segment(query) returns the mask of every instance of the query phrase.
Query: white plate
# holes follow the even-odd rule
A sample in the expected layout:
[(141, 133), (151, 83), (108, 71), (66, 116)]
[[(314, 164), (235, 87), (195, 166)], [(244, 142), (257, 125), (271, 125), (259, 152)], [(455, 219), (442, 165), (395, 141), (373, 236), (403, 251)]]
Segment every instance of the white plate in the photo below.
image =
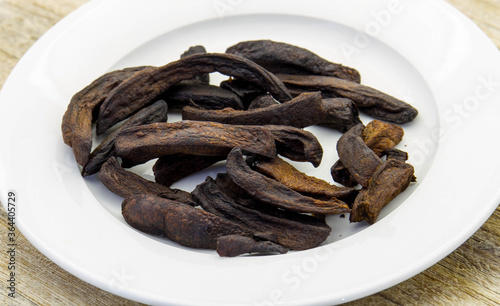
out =
[[(340, 303), (363, 297), (394, 285), (426, 269), (454, 250), (482, 225), (499, 203), (500, 163), (496, 138), (500, 125), (500, 53), (477, 27), (444, 1), (376, 0), (330, 1), (243, 1), (239, 0), (185, 1), (145, 0), (92, 1), (64, 19), (48, 32), (29, 50), (10, 75), (0, 95), (0, 139), (3, 149), (0, 153), (1, 202), (6, 206), (8, 189), (18, 195), (17, 225), (32, 244), (57, 264), (87, 282), (121, 296), (144, 303), (186, 305), (299, 305)], [(378, 222), (372, 226), (350, 224), (337, 216), (328, 219), (334, 230), (326, 244), (319, 248), (277, 256), (251, 256), (228, 259), (218, 257), (215, 252), (188, 249), (162, 239), (156, 239), (135, 231), (124, 222), (119, 211), (121, 199), (108, 191), (94, 178), (82, 179), (69, 146), (63, 145), (60, 128), (61, 119), (72, 95), (102, 74), (116, 68), (146, 64), (161, 65), (176, 59), (191, 45), (204, 44), (210, 52), (223, 52), (225, 48), (239, 41), (265, 38), (287, 42), (305, 47), (328, 59), (358, 68), (365, 84), (378, 88), (413, 104), (421, 111), (415, 121), (404, 126), (407, 135), (400, 147), (409, 153), (419, 181), (386, 208)], [(336, 161), (335, 143), (340, 134), (313, 127), (325, 149), (325, 157), (319, 169), (300, 164), (302, 171), (330, 180), (329, 167)], [(179, 187), (190, 189), (205, 176), (207, 172), (178, 183)]]

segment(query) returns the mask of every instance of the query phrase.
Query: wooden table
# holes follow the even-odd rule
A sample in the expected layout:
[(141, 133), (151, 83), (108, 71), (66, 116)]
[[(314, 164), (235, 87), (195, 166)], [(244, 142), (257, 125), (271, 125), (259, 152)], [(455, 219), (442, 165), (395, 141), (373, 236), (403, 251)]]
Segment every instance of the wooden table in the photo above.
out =
[[(485, 224), (457, 250), (427, 270), (398, 285), (379, 293), (348, 304), (350, 305), (488, 305), (500, 305), (500, 209), (497, 209)], [(47, 305), (138, 305), (136, 303), (108, 293), (82, 281), (63, 270), (40, 253), (20, 234), (17, 240), (17, 269), (19, 274), (16, 299), (8, 299), (9, 303), (24, 305), (36, 304)], [(86, 2), (86, 0), (0, 0), (0, 88), (16, 63), (34, 42), (53, 25), (66, 15)], [(447, 0), (468, 16), (493, 40), (496, 45), (500, 47), (500, 0)], [(3, 251), (0, 260), (0, 277), (2, 284), (2, 299), (7, 297), (5, 281), (8, 277), (7, 257)], [(4, 242), (7, 238), (6, 212), (1, 207), (0, 212), (1, 217), (0, 236)]]

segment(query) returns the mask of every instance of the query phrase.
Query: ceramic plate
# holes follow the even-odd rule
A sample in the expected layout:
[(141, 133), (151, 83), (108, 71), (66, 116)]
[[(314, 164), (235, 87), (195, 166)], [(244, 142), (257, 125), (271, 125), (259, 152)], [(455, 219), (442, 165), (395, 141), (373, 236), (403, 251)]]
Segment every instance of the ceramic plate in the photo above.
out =
[[(491, 41), (470, 21), (444, 1), (366, 0), (267, 1), (215, 0), (208, 1), (122, 0), (91, 1), (64, 19), (49, 31), (29, 50), (10, 75), (0, 95), (0, 140), (4, 149), (0, 152), (0, 170), (1, 202), (6, 205), (9, 190), (17, 195), (17, 225), (32, 244), (58, 265), (87, 282), (125, 298), (152, 304), (195, 305), (296, 305), (336, 304), (364, 297), (394, 285), (428, 268), (458, 247), (484, 223), (499, 204), (500, 162), (496, 137), (500, 127), (500, 54)], [(409, 153), (418, 181), (385, 208), (379, 220), (373, 226), (349, 223), (339, 216), (328, 217), (333, 232), (323, 246), (314, 249), (277, 256), (244, 256), (236, 258), (219, 258), (215, 252), (189, 249), (163, 239), (142, 234), (126, 224), (120, 214), (121, 199), (102, 186), (96, 177), (82, 178), (71, 151), (62, 141), (60, 123), (71, 96), (102, 74), (114, 69), (139, 65), (163, 65), (178, 58), (189, 46), (201, 44), (210, 52), (221, 52), (237, 42), (252, 39), (272, 39), (305, 47), (327, 59), (357, 68), (361, 72), (362, 82), (413, 104), (419, 111), (419, 116), (411, 123), (404, 125), (405, 139), (398, 147)], [(332, 181), (328, 169), (337, 159), (335, 144), (341, 134), (312, 126), (325, 150), (322, 166), (297, 165), (303, 172)], [(205, 177), (225, 170), (222, 164), (179, 182), (176, 187), (190, 190)], [(151, 179), (151, 169), (139, 167), (136, 171)], [(211, 81), (216, 83), (225, 78), (215, 73)], [(179, 120), (178, 114), (172, 113), (170, 120)], [(366, 124), (371, 118), (363, 116)]]

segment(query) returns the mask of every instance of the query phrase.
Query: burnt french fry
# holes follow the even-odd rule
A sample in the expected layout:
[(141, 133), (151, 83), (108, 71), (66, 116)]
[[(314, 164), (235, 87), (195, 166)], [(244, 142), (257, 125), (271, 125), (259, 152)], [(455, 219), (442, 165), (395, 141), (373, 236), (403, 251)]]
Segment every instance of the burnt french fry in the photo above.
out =
[(284, 82), (287, 87), (296, 94), (307, 92), (321, 91), (324, 98), (339, 97), (348, 98), (354, 102), (361, 112), (363, 112), (375, 118), (395, 123), (402, 124), (412, 121), (418, 115), (418, 111), (411, 105), (394, 97), (373, 88), (353, 82), (334, 77), (310, 75), (300, 75), (278, 74), (277, 76)]
[(288, 187), (300, 193), (308, 195), (312, 197), (331, 198), (338, 198), (340, 199), (350, 197), (357, 193), (357, 190), (350, 188), (333, 185), (324, 180), (315, 177), (309, 176), (294, 167), (279, 157), (275, 157), (274, 159), (258, 159), (252, 163), (252, 168), (261, 173), (276, 180)]
[(360, 81), (360, 73), (355, 69), (325, 60), (307, 49), (286, 43), (269, 40), (256, 40), (254, 41), (244, 41), (228, 48), (225, 53), (235, 54), (249, 59), (255, 62), (274, 73), (309, 74), (314, 74), (332, 76), (350, 80), (359, 83)]
[(278, 244), (268, 241), (257, 240), (254, 238), (248, 236), (236, 235), (228, 235), (217, 238), (216, 251), (221, 257), (234, 257), (248, 253), (265, 255), (266, 254), (285, 254), (288, 250), (284, 247)]
[(114, 144), (117, 134), (124, 129), (139, 125), (157, 122), (165, 122), (168, 118), (168, 107), (166, 101), (159, 101), (143, 109), (133, 115), (128, 119), (118, 128), (107, 136), (91, 153), (88, 161), (82, 169), (82, 176), (86, 176), (94, 174), (98, 172), (105, 161), (111, 156), (116, 156)]
[(241, 149), (236, 147), (228, 154), (226, 166), (229, 175), (232, 181), (237, 185), (259, 201), (287, 210), (306, 213), (319, 214), (335, 214), (349, 212), (347, 204), (337, 199), (331, 199), (327, 201), (316, 199), (302, 195), (288, 187), (253, 170), (246, 164)]
[(362, 124), (358, 124), (347, 132), (343, 134), (337, 143), (337, 151), (341, 162), (346, 167), (353, 179), (364, 187), (368, 187), (369, 182), (373, 174), (382, 161), (364, 142), (362, 138), (362, 134), (364, 127)]
[(132, 67), (114, 71), (105, 74), (95, 80), (90, 84), (73, 96), (63, 117), (61, 125), (63, 140), (68, 146), (72, 147), (77, 163), (84, 166), (88, 160), (92, 146), (92, 125), (96, 118), (95, 114), (97, 110), (113, 89), (137, 72), (138, 72), (148, 67)]
[(311, 248), (319, 245), (324, 242), (330, 233), (331, 229), (324, 221), (318, 219), (307, 215), (299, 214), (285, 214), (270, 210), (266, 211), (257, 207), (247, 207), (238, 203), (239, 197), (234, 197), (230, 194), (225, 193), (223, 188), (220, 188), (214, 179), (208, 176), (204, 183), (198, 185), (192, 193), (194, 198), (200, 205), (205, 210), (250, 228), (257, 232), (268, 233), (273, 237), (273, 241), (289, 249), (302, 250)]
[(160, 67), (146, 69), (123, 82), (114, 89), (110, 93), (100, 107), (99, 115), (97, 123), (97, 134), (101, 134), (115, 124), (153, 101), (161, 94), (180, 81), (190, 79), (197, 75), (205, 73), (216, 72), (246, 79), (267, 91), (280, 101), (288, 101), (291, 97), (283, 83), (275, 76), (260, 66), (249, 60), (241, 57), (229, 54), (208, 53), (204, 54), (195, 54), (183, 58)]
[(396, 160), (387, 160), (377, 169), (373, 176), (367, 189), (361, 191), (355, 200), (350, 217), (350, 222), (358, 222), (365, 220), (371, 224), (375, 223), (383, 207), (386, 205), (399, 194), (405, 190), (414, 179), (414, 170), (413, 166), (407, 163)]
[(218, 122), (227, 124), (250, 125), (287, 125), (302, 128), (317, 124), (329, 123), (332, 126), (342, 131), (346, 130), (360, 122), (356, 110), (352, 106), (352, 102), (346, 99), (335, 99), (323, 100), (319, 92), (302, 94), (288, 102), (274, 105), (263, 108), (248, 110), (236, 110), (232, 109), (214, 110), (208, 110), (196, 107), (188, 106), (183, 108), (182, 113), (183, 120), (193, 120)]
[(122, 214), (129, 225), (140, 230), (147, 230), (151, 233), (162, 235), (182, 245), (195, 248), (216, 249), (218, 237), (230, 235), (251, 235), (251, 230), (235, 223), (205, 211), (180, 202), (170, 200), (152, 195), (144, 195), (138, 194), (126, 198), (122, 203)]
[(161, 95), (161, 98), (168, 102), (169, 108), (174, 109), (180, 109), (187, 105), (194, 104), (200, 107), (208, 109), (222, 109), (228, 107), (235, 109), (243, 109), (244, 107), (239, 97), (231, 91), (212, 85), (202, 85), (198, 84), (196, 85), (176, 85)]
[(182, 202), (183, 203), (191, 205), (197, 205), (190, 193), (179, 189), (173, 189), (151, 181), (147, 180), (139, 175), (123, 169), (116, 158), (117, 157), (110, 157), (103, 165), (98, 175), (100, 180), (109, 190), (118, 195), (125, 198), (132, 195), (141, 194), (150, 194)]
[(189, 121), (184, 121), (169, 123), (156, 123), (129, 128), (118, 134), (115, 144), (117, 155), (127, 161), (128, 165), (133, 164), (139, 164), (158, 157), (175, 154), (188, 154), (206, 156), (226, 156), (233, 147), (240, 147), (246, 152), (274, 158), (276, 151), (275, 141), (271, 132), (264, 127), (257, 126), (230, 125), (211, 122)]

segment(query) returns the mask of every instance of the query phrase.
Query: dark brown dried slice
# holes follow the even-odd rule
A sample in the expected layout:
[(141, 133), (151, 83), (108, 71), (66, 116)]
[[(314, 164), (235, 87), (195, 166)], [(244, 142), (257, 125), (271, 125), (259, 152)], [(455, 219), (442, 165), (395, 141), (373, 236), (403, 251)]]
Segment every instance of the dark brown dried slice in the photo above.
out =
[(412, 165), (396, 160), (387, 160), (380, 166), (374, 174), (367, 189), (361, 191), (355, 201), (350, 217), (350, 222), (358, 222), (365, 220), (371, 224), (375, 223), (383, 207), (386, 205), (399, 194), (405, 190), (414, 179), (414, 169)]
[(165, 236), (172, 240), (189, 247), (199, 248), (216, 249), (216, 242), (218, 237), (235, 234), (240, 235), (251, 235), (251, 230), (237, 224), (233, 222), (210, 213), (203, 210), (194, 208), (188, 205), (173, 206), (167, 213), (165, 217)]
[[(191, 55), (198, 54), (202, 54), (207, 53), (206, 48), (202, 45), (196, 45), (188, 48), (185, 52), (181, 54), (180, 58), (184, 58)], [(208, 79), (207, 81), (203, 83), (209, 83)]]
[(125, 198), (135, 194), (150, 194), (182, 202), (191, 205), (197, 205), (190, 193), (179, 189), (173, 189), (148, 180), (137, 174), (123, 169), (116, 158), (117, 157), (110, 157), (103, 165), (98, 175), (102, 183), (111, 191), (120, 196)]
[(82, 169), (82, 176), (86, 176), (94, 174), (98, 172), (105, 161), (111, 156), (116, 156), (114, 144), (117, 134), (124, 129), (139, 125), (157, 122), (165, 122), (168, 118), (168, 107), (166, 101), (158, 101), (134, 114), (128, 119), (117, 129), (111, 133), (91, 152), (89, 160)]
[(311, 74), (333, 76), (354, 81), (359, 83), (361, 78), (359, 72), (355, 69), (325, 60), (316, 54), (307, 49), (286, 43), (269, 40), (257, 40), (253, 41), (244, 41), (228, 48), (225, 53), (235, 54), (249, 59), (253, 61), (274, 73)]
[(327, 127), (338, 130), (343, 133), (347, 131), (354, 126), (360, 123), (358, 107), (349, 99), (337, 98), (323, 98), (323, 103), (325, 111), (324, 119), (318, 124)]
[(246, 110), (249, 105), (256, 97), (267, 93), (266, 91), (252, 83), (249, 82), (244, 79), (238, 78), (231, 78), (221, 82), (219, 86), (224, 89), (230, 90), (238, 96), (241, 100)]
[(323, 154), (323, 149), (317, 138), (310, 132), (295, 127), (280, 125), (265, 125), (265, 127), (274, 135), (277, 153), (294, 161), (311, 162), (316, 167), (320, 166)]
[(211, 177), (207, 177), (204, 183), (198, 185), (192, 193), (194, 198), (205, 210), (253, 229), (254, 231), (264, 233), (270, 233), (273, 241), (289, 249), (303, 250), (318, 246), (330, 235), (331, 228), (323, 221), (307, 215), (299, 214), (288, 214), (288, 215), (271, 210), (265, 211), (254, 204), (252, 208), (238, 203), (239, 197), (234, 197), (232, 193), (225, 193), (226, 188), (221, 188)]
[[(281, 217), (281, 215), (273, 213), (276, 211), (285, 212), (285, 211), (278, 208), (273, 207), (266, 204), (258, 201), (245, 191), (233, 182), (227, 173), (218, 173), (216, 177), (215, 182), (219, 188), (223, 192), (240, 205), (243, 206), (261, 211), (264, 210), (268, 214), (279, 216)], [(301, 214), (293, 212), (286, 211), (286, 213), (294, 214), (296, 215), (305, 216), (305, 214)]]
[(287, 210), (306, 213), (319, 214), (335, 214), (348, 212), (350, 211), (346, 203), (336, 199), (325, 201), (304, 196), (288, 187), (253, 170), (247, 165), (243, 157), (241, 149), (235, 147), (228, 155), (226, 165), (228, 173), (232, 181), (237, 185), (259, 201), (282, 208)]
[[(362, 136), (363, 140), (368, 147), (373, 150), (377, 156), (382, 157), (388, 149), (393, 148), (400, 143), (404, 135), (403, 129), (398, 125), (377, 120), (373, 120), (366, 125), (367, 126), (363, 129)], [(356, 180), (351, 177), (348, 168), (347, 170), (340, 160), (331, 167), (331, 174), (334, 180), (335, 181), (345, 186), (350, 187), (357, 185)]]
[(346, 167), (353, 179), (364, 187), (368, 187), (369, 182), (373, 174), (382, 161), (364, 142), (362, 138), (362, 135), (364, 127), (362, 124), (358, 124), (342, 135), (337, 143), (337, 149), (338, 155), (343, 165)]
[[(205, 74), (196, 75), (196, 76), (189, 80), (185, 80), (180, 82), (179, 85), (183, 85), (206, 84), (208, 85), (210, 82), (210, 78), (209, 73), (205, 73)], [(207, 52), (205, 47), (201, 45), (194, 45), (196, 46), (192, 46), (182, 54), (181, 54), (180, 58), (184, 58), (195, 54), (206, 54)]]
[(275, 140), (270, 131), (264, 127), (257, 126), (230, 125), (211, 122), (205, 122), (184, 120), (171, 123), (156, 123), (130, 128), (123, 131), (118, 135), (115, 144), (117, 155), (127, 161), (128, 165), (133, 164), (139, 164), (158, 157), (175, 154), (188, 154), (206, 156), (226, 156), (233, 147), (241, 147), (244, 151), (268, 157), (274, 157), (276, 153)]
[(373, 88), (353, 82), (334, 77), (310, 75), (301, 75), (279, 74), (278, 76), (285, 84), (288, 88), (296, 93), (321, 91), (324, 98), (341, 97), (351, 99), (361, 111), (375, 118), (384, 120), (395, 123), (402, 124), (412, 121), (419, 113), (414, 107), (407, 103), (385, 93)]
[(62, 130), (63, 140), (68, 146), (72, 147), (77, 163), (83, 166), (88, 160), (91, 151), (92, 143), (92, 124), (96, 119), (96, 111), (114, 88), (137, 72), (147, 67), (133, 67), (120, 70), (116, 70), (105, 74), (95, 80), (90, 84), (73, 96), (63, 117), (61, 126)]
[(349, 170), (342, 164), (341, 160), (337, 160), (337, 162), (330, 168), (331, 175), (334, 181), (346, 187), (354, 187), (359, 184), (356, 180), (355, 181), (349, 172)]
[(165, 222), (165, 216), (168, 209), (169, 205), (180, 205), (179, 202), (167, 199), (158, 200), (157, 196), (149, 194), (136, 194), (127, 196), (122, 202), (121, 209), (122, 215), (127, 223), (136, 229), (148, 234), (157, 235), (164, 235)]
[(162, 93), (181, 81), (190, 79), (197, 75), (216, 71), (228, 75), (242, 78), (257, 85), (273, 95), (277, 99), (281, 101), (290, 100), (291, 96), (282, 82), (275, 76), (260, 66), (249, 60), (241, 57), (229, 54), (209, 53), (205, 54), (194, 54), (160, 67), (143, 70), (115, 88), (101, 105), (97, 126), (97, 133), (101, 134), (112, 126), (153, 101)]
[(169, 108), (174, 109), (180, 109), (187, 105), (194, 104), (200, 107), (208, 109), (222, 109), (228, 107), (235, 109), (243, 109), (244, 107), (239, 97), (231, 91), (212, 85), (202, 85), (199, 84), (195, 85), (176, 85), (160, 96), (160, 97), (168, 102)]
[(218, 162), (226, 159), (226, 156), (200, 156), (188, 154), (176, 154), (172, 155), (168, 155), (158, 158), (153, 167), (153, 170), (156, 182), (166, 186), (170, 186), (174, 183), (192, 174), (200, 171)]
[[(263, 126), (270, 131), (275, 138), (276, 150), (279, 154), (295, 161), (311, 162), (316, 168), (321, 162), (323, 151), (321, 145), (315, 136), (311, 133), (295, 127), (274, 125)], [(175, 182), (192, 174), (202, 170), (218, 162), (226, 159), (226, 156), (200, 156), (189, 154), (176, 154), (163, 156), (158, 159), (153, 167), (156, 182), (166, 186), (169, 186)]]
[(406, 162), (408, 159), (408, 153), (404, 151), (394, 148), (389, 148), (383, 151), (383, 155), (385, 155), (387, 159), (388, 160), (392, 159), (401, 161), (402, 162)]
[[(194, 120), (218, 122), (227, 124), (250, 125), (287, 125), (302, 128), (321, 123), (329, 123), (340, 130), (345, 130), (358, 123), (359, 119), (355, 110), (351, 102), (346, 99), (340, 99), (322, 100), (320, 92), (314, 93), (305, 93), (300, 95), (292, 100), (285, 103), (278, 104), (263, 108), (248, 110), (235, 110), (230, 108), (221, 110), (208, 110), (196, 107), (188, 106), (182, 109), (182, 117), (186, 120)], [(340, 107), (344, 111), (338, 111)]]
[(332, 198), (341, 198), (339, 199), (350, 197), (357, 193), (357, 190), (350, 188), (333, 185), (324, 180), (315, 177), (309, 176), (295, 168), (295, 167), (278, 157), (271, 159), (260, 158), (252, 164), (252, 168), (261, 173), (276, 180), (288, 187), (296, 191), (313, 197)]
[(303, 128), (320, 122), (323, 117), (323, 110), (321, 96), (319, 92), (315, 93), (309, 93), (301, 95), (286, 103), (279, 104), (264, 108), (251, 110), (236, 110), (232, 109), (214, 110), (208, 110), (196, 107), (188, 106), (182, 109), (182, 118), (185, 120), (191, 120), (210, 121), (228, 124), (247, 125), (264, 125), (268, 124), (279, 125), (285, 125)]
[(367, 124), (363, 131), (362, 136), (363, 140), (369, 148), (371, 148), (378, 156), (382, 156), (384, 151), (389, 148), (393, 148), (400, 143), (404, 135), (404, 131), (402, 127), (398, 125), (380, 121), (378, 120), (373, 120)]
[(256, 96), (249, 104), (247, 109), (249, 110), (262, 108), (279, 104), (280, 102), (274, 99), (271, 95), (267, 94)]
[[(361, 123), (358, 110), (351, 100), (347, 99), (327, 98), (322, 101), (324, 108), (325, 117), (323, 122), (319, 122), (318, 125), (324, 126), (338, 130), (342, 132), (345, 132), (355, 125)], [(262, 95), (254, 99), (249, 105), (248, 110), (263, 108), (281, 104), (269, 95)]]
[[(250, 235), (250, 230), (230, 221), (205, 211), (186, 204), (155, 196), (138, 194), (133, 196), (127, 197), (122, 204), (122, 213), (125, 219), (131, 226), (140, 230), (150, 230), (150, 233), (161, 234), (173, 241), (185, 246), (196, 248), (216, 249), (217, 239), (222, 236), (233, 235)], [(159, 233), (160, 226), (163, 226), (163, 232)]]
[(222, 257), (234, 257), (248, 253), (264, 255), (269, 254), (285, 254), (288, 250), (282, 246), (278, 244), (268, 241), (257, 240), (254, 238), (248, 236), (236, 235), (228, 235), (217, 238), (216, 252)]

